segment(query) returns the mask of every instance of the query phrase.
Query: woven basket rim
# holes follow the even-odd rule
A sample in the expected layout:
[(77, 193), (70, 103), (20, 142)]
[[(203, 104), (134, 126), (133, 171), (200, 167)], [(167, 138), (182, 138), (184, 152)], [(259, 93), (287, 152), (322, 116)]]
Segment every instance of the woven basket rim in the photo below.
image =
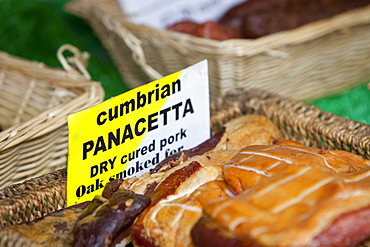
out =
[[(67, 115), (81, 108), (84, 104), (91, 101), (95, 101), (104, 97), (104, 92), (99, 82), (91, 81), (88, 80), (81, 75), (60, 69), (56, 69), (48, 67), (44, 63), (36, 61), (30, 61), (23, 58), (0, 51), (0, 67), (3, 71), (11, 73), (21, 73), (25, 75), (37, 75), (46, 79), (44, 82), (53, 88), (62, 88), (65, 90), (69, 91), (73, 88), (80, 89), (77, 91), (82, 91), (81, 93), (73, 92), (77, 96), (73, 99), (51, 108), (32, 118), (26, 121), (10, 127), (1, 131), (0, 134), (0, 151), (8, 150), (10, 148), (26, 140), (32, 139), (54, 130), (60, 127), (66, 123)], [(57, 82), (50, 79), (51, 77), (58, 78)]]
[(62, 78), (68, 82), (76, 80), (88, 82), (81, 74), (72, 74), (65, 70), (58, 68), (53, 68), (46, 65), (43, 62), (34, 60), (28, 60), (22, 57), (18, 56), (2, 51), (0, 51), (0, 66), (3, 68), (17, 70), (22, 70), (26, 75), (29, 68), (37, 72), (39, 72), (45, 75), (50, 74), (56, 75)]
[[(364, 7), (351, 10), (326, 19), (307, 24), (298, 28), (293, 29), (276, 33), (255, 39), (236, 39), (220, 41), (202, 38), (182, 33), (166, 30), (155, 29), (144, 25), (138, 25), (131, 22), (127, 19), (123, 12), (118, 11), (116, 6), (108, 4), (114, 2), (118, 4), (116, 0), (101, 1), (89, 0), (75, 0), (66, 4), (66, 10), (82, 18), (90, 20), (96, 15), (103, 17), (104, 23), (109, 30), (121, 35), (123, 29), (127, 29), (126, 32), (140, 33), (151, 39), (160, 39), (168, 42), (169, 45), (174, 46), (179, 51), (188, 52), (189, 50), (194, 51), (210, 52), (222, 55), (243, 56), (252, 56), (273, 50), (282, 46), (300, 44), (326, 35), (335, 31), (348, 29), (354, 26), (370, 24), (370, 5)], [(80, 10), (83, 5), (85, 10)]]

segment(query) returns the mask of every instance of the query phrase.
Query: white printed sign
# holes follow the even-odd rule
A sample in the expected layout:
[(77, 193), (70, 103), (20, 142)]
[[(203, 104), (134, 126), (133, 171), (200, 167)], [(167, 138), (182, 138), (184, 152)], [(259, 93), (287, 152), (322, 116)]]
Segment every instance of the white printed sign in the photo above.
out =
[(160, 29), (165, 28), (170, 25), (183, 20), (192, 20), (201, 23), (207, 21), (219, 19), (228, 9), (246, 0), (175, 0), (177, 1), (169, 0), (142, 0), (138, 1), (126, 0), (119, 0), (119, 2), (123, 12), (129, 17), (130, 21), (136, 24), (141, 24)]
[(209, 85), (207, 59), (190, 67), (139, 87), (84, 110), (68, 116), (69, 136), (69, 146), (67, 180), (67, 206), (92, 200), (95, 195), (101, 194), (106, 183), (115, 179), (124, 179), (141, 175), (154, 168), (159, 162), (175, 152), (192, 148), (210, 138)]

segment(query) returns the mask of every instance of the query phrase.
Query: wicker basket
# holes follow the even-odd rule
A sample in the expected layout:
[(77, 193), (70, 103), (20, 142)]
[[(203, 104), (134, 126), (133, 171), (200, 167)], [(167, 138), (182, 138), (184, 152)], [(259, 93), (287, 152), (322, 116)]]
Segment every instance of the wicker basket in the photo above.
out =
[(207, 58), (209, 62), (211, 99), (223, 95), (228, 91), (237, 87), (250, 88), (260, 88), (281, 94), (297, 100), (310, 100), (335, 93), (367, 81), (370, 77), (370, 6), (347, 12), (332, 18), (316, 22), (293, 30), (277, 33), (253, 40), (238, 40), (218, 41), (195, 37), (185, 34), (151, 28), (141, 25), (135, 25), (127, 20), (120, 7), (117, 0), (75, 0), (66, 5), (67, 10), (87, 20), (111, 55), (129, 86), (134, 87), (174, 72)]
[[(26, 179), (48, 173), (66, 166), (68, 141), (67, 114), (89, 107), (102, 101), (104, 97), (104, 92), (99, 82), (91, 82), (87, 72), (84, 68), (84, 54), (79, 53), (77, 49), (68, 45), (64, 45), (58, 51), (58, 56), (65, 70), (59, 70), (46, 67), (43, 63), (29, 61), (0, 51), (0, 92), (2, 96), (0, 100), (0, 126), (2, 130), (0, 134), (0, 189), (12, 184), (20, 182)], [(65, 50), (69, 50), (75, 54), (68, 63), (64, 56)], [(72, 65), (72, 63), (82, 70), (80, 74)]]
[[(370, 158), (370, 126), (323, 111), (313, 106), (277, 95), (269, 93), (264, 90), (258, 89), (241, 89), (234, 93), (230, 93), (212, 102), (211, 107), (211, 123), (212, 131), (214, 132), (227, 121), (238, 116), (251, 113), (260, 114), (268, 117), (277, 125), (284, 136), (284, 138), (298, 141), (307, 145), (327, 149), (342, 149), (361, 155), (366, 158)], [(64, 168), (52, 173), (28, 180), (22, 183), (12, 185), (0, 191), (0, 224), (3, 226), (30, 221), (36, 218), (47, 214), (53, 212), (66, 206), (65, 196), (66, 174), (66, 169)]]

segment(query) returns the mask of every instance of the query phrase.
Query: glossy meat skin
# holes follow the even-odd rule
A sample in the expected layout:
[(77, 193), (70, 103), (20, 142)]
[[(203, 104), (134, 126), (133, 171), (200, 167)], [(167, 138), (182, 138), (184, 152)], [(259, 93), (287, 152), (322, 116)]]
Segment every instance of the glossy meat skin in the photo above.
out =
[[(224, 197), (206, 204), (203, 208), (204, 214), (191, 231), (195, 246), (222, 246), (216, 243), (223, 243), (229, 246), (355, 246), (370, 237), (370, 231), (368, 227), (370, 223), (370, 161), (348, 152), (337, 150), (323, 150), (316, 148), (308, 147), (290, 141), (279, 143), (275, 145), (257, 145), (246, 147), (225, 164), (223, 171), (225, 182), (235, 196)], [(212, 239), (202, 238), (203, 234), (214, 234)]]
[(166, 29), (173, 31), (181, 32), (185, 33), (204, 38), (216, 40), (221, 41), (231, 39), (238, 39), (242, 38), (242, 34), (237, 31), (228, 27), (228, 26), (222, 24), (215, 21), (209, 21), (202, 23), (198, 23), (191, 21), (181, 21), (170, 26)]
[(169, 26), (168, 30), (186, 33), (196, 36), (220, 41), (232, 39), (255, 39), (279, 32), (298, 28), (304, 25), (336, 16), (347, 11), (366, 6), (370, 4), (370, 0), (357, 0), (353, 1), (343, 0), (249, 0), (239, 4), (228, 10), (225, 13), (219, 20), (212, 20), (201, 23), (197, 23), (189, 20), (182, 21)]
[(118, 189), (108, 198), (100, 197), (96, 196), (92, 202), (79, 217), (72, 231), (72, 245), (76, 247), (81, 246), (114, 246), (130, 234), (131, 226), (136, 217), (143, 211), (150, 202), (149, 198), (143, 195), (138, 195), (131, 191)]
[(332, 17), (343, 12), (368, 5), (370, 2), (369, 0), (358, 0), (354, 1), (340, 0), (254, 0), (248, 0), (228, 10), (225, 14), (218, 22), (241, 33), (244, 38), (257, 38), (278, 32), (292, 29), (317, 21)]
[[(191, 246), (190, 232), (192, 227), (201, 216), (203, 205), (230, 192), (223, 183), (222, 169), (223, 165), (243, 147), (247, 145), (256, 144), (271, 144), (281, 139), (281, 135), (277, 128), (270, 121), (263, 117), (255, 115), (249, 115), (244, 117), (236, 118), (226, 124), (224, 128), (208, 141), (192, 149), (177, 155), (175, 159), (168, 159), (156, 169), (156, 172), (149, 175), (154, 177), (159, 174), (164, 173), (155, 188), (151, 195), (151, 203), (137, 219), (133, 225), (132, 230), (133, 242), (135, 246), (158, 246), (165, 247), (174, 246), (178, 247), (185, 246)], [(136, 186), (131, 187), (135, 190)], [(211, 144), (212, 148), (208, 148)]]

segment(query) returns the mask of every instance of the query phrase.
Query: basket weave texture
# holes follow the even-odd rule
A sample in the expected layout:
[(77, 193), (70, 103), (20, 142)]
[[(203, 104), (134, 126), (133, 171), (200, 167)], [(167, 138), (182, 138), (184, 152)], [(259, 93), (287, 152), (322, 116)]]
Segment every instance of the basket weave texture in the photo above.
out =
[[(21, 181), (51, 172), (66, 166), (68, 146), (68, 135), (67, 116), (71, 113), (89, 107), (102, 101), (104, 97), (104, 91), (99, 82), (92, 82), (70, 65), (66, 66), (67, 70), (49, 68), (39, 62), (29, 61), (6, 53), (0, 52), (0, 107), (0, 126), (2, 130), (0, 134), (0, 189)], [(62, 54), (67, 50), (68, 45), (61, 47), (57, 54)], [(62, 60), (62, 64), (64, 64), (67, 60)]]
[(364, 82), (370, 79), (370, 6), (347, 12), (328, 19), (309, 24), (296, 29), (277, 33), (253, 40), (245, 39), (218, 41), (196, 37), (181, 33), (155, 29), (145, 26), (132, 24), (122, 12), (118, 0), (74, 0), (65, 6), (68, 11), (87, 20), (110, 54), (128, 84), (134, 87), (180, 70), (204, 59), (208, 59), (209, 65), (211, 98), (215, 98), (224, 94), (230, 90), (240, 87), (247, 88), (259, 88), (272, 91), (297, 100), (310, 100), (336, 93)]
[(27, 180), (20, 183), (14, 184), (0, 190), (0, 228), (7, 225), (13, 225), (31, 221), (66, 207), (66, 168), (61, 168), (61, 169), (33, 178)]
[[(211, 127), (213, 132), (217, 131), (225, 122), (238, 116), (254, 113), (266, 116), (276, 124), (282, 133), (285, 139), (298, 141), (306, 145), (313, 146), (325, 149), (343, 149), (361, 155), (366, 158), (370, 159), (370, 126), (323, 111), (316, 107), (259, 89), (239, 89), (211, 102)], [(65, 198), (66, 168), (7, 187), (0, 191), (0, 221), (2, 226), (18, 223), (26, 222), (65, 207), (66, 203)], [(18, 241), (8, 236), (9, 241)], [(0, 230), (0, 239), (3, 236)]]

